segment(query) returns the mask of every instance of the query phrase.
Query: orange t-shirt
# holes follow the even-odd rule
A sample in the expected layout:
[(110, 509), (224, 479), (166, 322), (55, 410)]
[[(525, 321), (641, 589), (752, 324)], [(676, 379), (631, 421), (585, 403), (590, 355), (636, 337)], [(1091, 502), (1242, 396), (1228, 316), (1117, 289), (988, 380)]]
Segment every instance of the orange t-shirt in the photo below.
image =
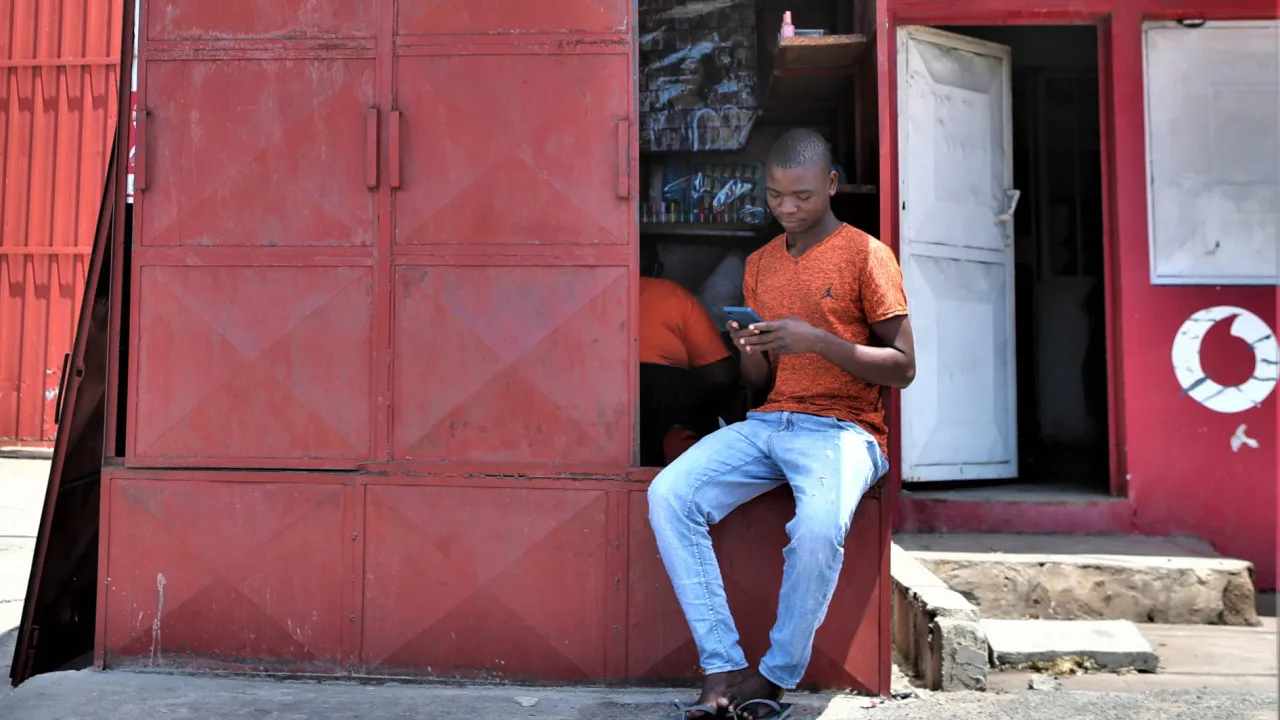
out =
[[(871, 324), (908, 313), (901, 270), (891, 249), (871, 236), (846, 224), (798, 258), (792, 257), (787, 248), (785, 233), (750, 255), (744, 268), (744, 300), (767, 321), (793, 316), (855, 344), (868, 344), (872, 339)], [(887, 455), (887, 433), (879, 386), (855, 378), (815, 354), (774, 356), (775, 384), (761, 412), (790, 411), (835, 418), (856, 423), (872, 435)]]
[(713, 320), (695, 296), (678, 283), (664, 279), (640, 277), (640, 327), (639, 340), (640, 362), (660, 364), (684, 368), (700, 367), (722, 360), (730, 355)]

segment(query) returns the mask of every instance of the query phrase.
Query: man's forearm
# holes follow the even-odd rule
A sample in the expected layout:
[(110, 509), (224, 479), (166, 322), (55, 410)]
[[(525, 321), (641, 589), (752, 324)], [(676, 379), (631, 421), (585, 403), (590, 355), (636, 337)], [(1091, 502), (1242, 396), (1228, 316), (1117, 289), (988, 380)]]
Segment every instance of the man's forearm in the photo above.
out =
[(740, 354), (741, 362), (740, 367), (743, 380), (749, 388), (757, 390), (767, 390), (772, 382), (772, 366), (767, 354), (758, 352), (747, 353), (743, 350)]
[(903, 388), (909, 385), (915, 377), (913, 364), (907, 355), (894, 347), (880, 347), (855, 344), (826, 332), (819, 346), (817, 354), (853, 377), (875, 385)]

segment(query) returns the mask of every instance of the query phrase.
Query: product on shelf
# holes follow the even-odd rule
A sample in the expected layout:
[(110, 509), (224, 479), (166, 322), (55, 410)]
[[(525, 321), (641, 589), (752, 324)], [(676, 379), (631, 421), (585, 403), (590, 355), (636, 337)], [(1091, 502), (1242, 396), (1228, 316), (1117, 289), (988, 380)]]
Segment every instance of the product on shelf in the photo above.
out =
[(757, 78), (755, 11), (754, 0), (639, 0), (640, 50), (640, 141), (643, 152), (687, 152), (717, 150), (738, 150), (744, 147), (759, 113), (756, 88)]
[(647, 201), (641, 206), (641, 221), (645, 223), (672, 223), (718, 225), (764, 225), (768, 217), (764, 195), (764, 166), (757, 162), (680, 161), (670, 159), (662, 164), (660, 172), (661, 184), (653, 188)]

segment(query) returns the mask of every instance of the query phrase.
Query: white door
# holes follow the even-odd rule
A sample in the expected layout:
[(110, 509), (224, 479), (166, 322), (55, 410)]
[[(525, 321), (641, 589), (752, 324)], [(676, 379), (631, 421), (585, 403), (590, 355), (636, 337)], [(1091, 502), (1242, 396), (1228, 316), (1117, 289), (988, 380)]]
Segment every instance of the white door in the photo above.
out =
[(1010, 48), (928, 28), (904, 27), (898, 30), (898, 115), (900, 168), (900, 257), (916, 341), (917, 377), (902, 395), (900, 434), (905, 482), (998, 479), (1018, 476), (1015, 369), (1012, 213), (1018, 196), (1012, 187)]

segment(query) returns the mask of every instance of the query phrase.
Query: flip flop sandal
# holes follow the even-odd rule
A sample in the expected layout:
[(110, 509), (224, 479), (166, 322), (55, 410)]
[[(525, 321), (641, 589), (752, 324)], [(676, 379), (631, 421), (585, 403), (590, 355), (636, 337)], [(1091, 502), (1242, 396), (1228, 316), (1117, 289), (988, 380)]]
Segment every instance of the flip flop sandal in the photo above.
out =
[[(789, 704), (783, 704), (767, 699), (754, 699), (739, 704), (730, 716), (739, 720), (788, 720), (792, 715), (794, 708)], [(762, 705), (772, 711), (770, 715), (758, 716), (750, 716), (740, 715), (742, 709), (752, 705)]]
[[(666, 720), (706, 720), (709, 718), (720, 718), (725, 717), (722, 713), (723, 709), (712, 705), (687, 705), (676, 700), (674, 703), (678, 711), (676, 715), (671, 716)], [(705, 714), (703, 718), (692, 719), (688, 717), (688, 712), (701, 712)]]

